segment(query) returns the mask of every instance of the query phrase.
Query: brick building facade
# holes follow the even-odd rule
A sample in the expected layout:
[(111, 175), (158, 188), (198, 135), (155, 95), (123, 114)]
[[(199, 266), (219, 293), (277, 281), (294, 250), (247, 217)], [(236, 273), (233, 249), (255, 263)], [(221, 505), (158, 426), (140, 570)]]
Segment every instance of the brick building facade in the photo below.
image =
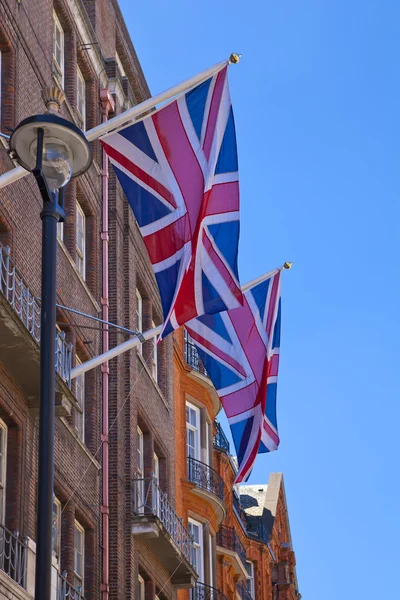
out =
[(237, 469), (235, 461), (230, 452), (229, 443), (216, 417), (221, 407), (217, 396), (190, 338), (182, 329), (175, 333), (175, 419), (177, 507), (195, 538), (194, 561), (198, 575), (193, 593), (179, 591), (179, 600), (226, 600), (300, 600), (295, 565), (283, 479), (281, 474), (271, 474), (268, 484), (233, 486)]

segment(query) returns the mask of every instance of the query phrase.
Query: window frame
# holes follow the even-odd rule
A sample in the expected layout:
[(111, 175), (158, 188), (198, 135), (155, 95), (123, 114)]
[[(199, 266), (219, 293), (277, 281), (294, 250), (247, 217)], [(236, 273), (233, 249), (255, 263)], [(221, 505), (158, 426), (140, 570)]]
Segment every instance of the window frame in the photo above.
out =
[[(84, 584), (85, 562), (85, 529), (75, 518), (74, 523), (74, 571), (73, 569), (74, 577), (74, 586), (82, 595), (84, 592)], [(81, 546), (81, 552), (80, 552), (82, 559), (82, 574), (80, 575), (76, 570), (76, 554), (80, 551), (76, 547), (76, 531), (80, 531), (82, 543)], [(78, 585), (76, 584), (78, 580)]]
[[(136, 289), (136, 322), (135, 326), (137, 331), (141, 333), (143, 332), (143, 299), (137, 287)], [(143, 353), (143, 344), (140, 342), (137, 347), (138, 352), (142, 355)]]
[[(75, 235), (75, 247), (76, 257), (75, 262), (78, 272), (85, 281), (86, 273), (86, 216), (79, 202), (76, 200), (76, 212)], [(82, 250), (78, 244), (78, 225), (79, 221), (78, 216), (79, 214), (82, 219)]]
[[(158, 351), (157, 336), (153, 336), (152, 341), (151, 367), (151, 372), (152, 376), (156, 383), (157, 381), (158, 383)], [(152, 322), (152, 328), (154, 329), (156, 326), (153, 320)]]
[(0, 419), (0, 429), (2, 438), (0, 442), (0, 520), (1, 524), (4, 524), (5, 520), (6, 490), (7, 478), (7, 452), (8, 432), (8, 428), (4, 421)]
[(139, 574), (138, 575), (138, 596), (139, 600), (145, 600), (145, 582), (143, 577)]
[[(85, 375), (86, 374), (82, 373), (75, 378), (75, 397), (77, 401), (79, 407), (82, 411), (75, 410), (75, 428), (77, 432), (78, 437), (83, 443), (85, 440)], [(76, 366), (83, 364), (77, 354), (75, 357), (76, 362)], [(78, 381), (79, 383), (79, 389), (81, 390), (82, 398), (78, 396)]]
[[(84, 131), (86, 130), (86, 81), (79, 66), (77, 66), (77, 89), (76, 108), (82, 123), (81, 129)], [(79, 86), (81, 82), (83, 88), (80, 93)], [(80, 104), (79, 99), (81, 98), (82, 104), (82, 108), (80, 108)]]
[(192, 527), (194, 526), (198, 528), (199, 534), (199, 542), (195, 542), (193, 539), (193, 551), (199, 550), (198, 555), (200, 558), (200, 564), (198, 565), (192, 556), (192, 563), (194, 567), (197, 571), (199, 577), (198, 581), (204, 583), (204, 543), (203, 528), (203, 524), (189, 517), (188, 520), (188, 529), (190, 534), (192, 535)]
[[(254, 577), (254, 573), (255, 571), (254, 566), (254, 562), (250, 560), (246, 560), (246, 569), (249, 576), (246, 580), (246, 587), (252, 599), (254, 600), (255, 598), (254, 591), (255, 593), (254, 582), (255, 584)], [(248, 565), (252, 565), (249, 571)]]
[[(53, 64), (55, 65), (57, 72), (57, 76), (60, 80), (61, 87), (64, 88), (65, 68), (65, 33), (55, 10), (53, 10)], [(61, 66), (59, 63), (55, 53), (56, 49), (56, 27), (60, 34), (60, 44)]]
[[(53, 494), (53, 521), (52, 542), (53, 553), (55, 556), (58, 564), (60, 562), (61, 544), (61, 503), (59, 499)], [(56, 536), (54, 533), (55, 529), (57, 532)], [(54, 510), (55, 505), (57, 510)]]
[(186, 415), (186, 447), (187, 457), (191, 456), (188, 450), (189, 446), (188, 441), (188, 429), (194, 432), (195, 443), (194, 448), (194, 454), (193, 459), (201, 461), (201, 418), (200, 409), (191, 403), (186, 400), (186, 412), (188, 408), (194, 411), (196, 416), (196, 425), (191, 424), (187, 419)]
[(144, 476), (144, 437), (143, 432), (139, 426), (137, 426), (137, 464), (136, 468), (137, 490), (137, 500), (136, 498), (138, 512), (143, 513), (144, 511), (144, 496), (145, 492), (144, 483), (145, 485)]

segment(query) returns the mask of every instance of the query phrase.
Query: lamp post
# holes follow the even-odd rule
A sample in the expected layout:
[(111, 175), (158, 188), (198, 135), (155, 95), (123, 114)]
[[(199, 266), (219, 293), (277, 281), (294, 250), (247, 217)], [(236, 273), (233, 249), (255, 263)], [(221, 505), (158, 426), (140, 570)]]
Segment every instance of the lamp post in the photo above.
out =
[(26, 169), (34, 174), (43, 200), (43, 209), (41, 213), (42, 225), (41, 333), (40, 338), (40, 403), (39, 426), (39, 457), (36, 547), (35, 600), (51, 600), (52, 544), (52, 523), (54, 476), (54, 453), (56, 366), (55, 360), (56, 346), (56, 266), (57, 244), (57, 222), (64, 221), (63, 188), (70, 180), (86, 171), (92, 162), (91, 148), (83, 132), (71, 122), (60, 117), (58, 112), (64, 99), (63, 93), (57, 88), (46, 88), (41, 93), (47, 109), (44, 114), (32, 116), (22, 121), (14, 131), (10, 139), (10, 151), (15, 159)]

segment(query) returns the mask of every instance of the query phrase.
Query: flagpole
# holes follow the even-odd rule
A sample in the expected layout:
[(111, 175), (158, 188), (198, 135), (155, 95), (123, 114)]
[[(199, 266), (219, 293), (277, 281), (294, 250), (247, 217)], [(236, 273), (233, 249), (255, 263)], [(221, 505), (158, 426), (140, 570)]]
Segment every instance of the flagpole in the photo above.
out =
[[(116, 116), (98, 125), (85, 133), (87, 140), (91, 142), (97, 139), (101, 136), (131, 121), (162, 103), (207, 79), (229, 64), (238, 64), (241, 54), (232, 53), (229, 59), (222, 61), (200, 73), (139, 104)], [(28, 171), (19, 166), (5, 173), (0, 176), (0, 189), (28, 175)]]
[(284, 270), (288, 270), (292, 267), (293, 263), (289, 262), (285, 262), (282, 266), (278, 268), (268, 272), (254, 279), (246, 284), (242, 286), (242, 292), (245, 292), (256, 285), (263, 282), (264, 281), (269, 278), (273, 275), (280, 271)]
[[(125, 352), (134, 348), (140, 344), (160, 334), (164, 325), (160, 325), (155, 328), (150, 329), (142, 334), (135, 336), (116, 346), (110, 350), (87, 361), (77, 366), (71, 370), (71, 380), (82, 374), (116, 357)], [(244, 292), (248, 289), (267, 279), (279, 271), (286, 269), (290, 269), (293, 263), (286, 262), (282, 267), (273, 270), (261, 276), (242, 286), (242, 291)]]

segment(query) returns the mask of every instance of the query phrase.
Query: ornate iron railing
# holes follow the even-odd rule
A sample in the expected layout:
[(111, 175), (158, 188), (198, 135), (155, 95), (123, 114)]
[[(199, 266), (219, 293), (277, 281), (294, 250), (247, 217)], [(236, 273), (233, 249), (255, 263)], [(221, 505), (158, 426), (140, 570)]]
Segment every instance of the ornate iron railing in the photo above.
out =
[(230, 445), (228, 440), (219, 422), (215, 421), (214, 424), (216, 431), (213, 442), (214, 447), (227, 453), (228, 455), (230, 452)]
[(67, 577), (67, 573), (65, 570), (61, 576), (60, 572), (58, 575), (57, 596), (57, 600), (85, 600), (83, 593), (78, 589), (68, 582)]
[(247, 521), (247, 516), (240, 504), (240, 502), (234, 490), (232, 494), (233, 501), (233, 505), (236, 512), (244, 527), (245, 528), (247, 529), (248, 522)]
[(5, 526), (0, 524), (0, 569), (10, 577), (19, 585), (26, 589), (27, 558), (27, 546), (25, 540), (20, 538), (18, 530), (13, 533), (6, 528)]
[(236, 553), (239, 557), (242, 563), (244, 568), (246, 568), (246, 551), (237, 534), (234, 528), (228, 527), (224, 525), (221, 525), (217, 533), (216, 540), (218, 546), (228, 549)]
[(158, 485), (154, 477), (145, 479), (137, 479), (133, 481), (134, 508), (133, 508), (135, 516), (147, 516), (152, 513), (158, 518), (181, 552), (189, 563), (193, 564), (192, 560), (193, 556), (193, 542), (192, 537), (184, 525), (183, 520), (179, 518), (169, 501), (167, 493), (163, 492)]
[(191, 600), (227, 600), (226, 596), (218, 589), (215, 588), (206, 584), (197, 582), (194, 587), (191, 591)]
[(224, 483), (222, 478), (217, 471), (208, 465), (191, 457), (188, 457), (188, 480), (195, 484), (196, 486), (209, 492), (218, 497), (222, 501), (224, 501)]
[(185, 360), (188, 365), (194, 370), (207, 377), (209, 376), (201, 360), (198, 355), (196, 347), (192, 339), (185, 329), (184, 332), (184, 340), (185, 348), (184, 346), (185, 354)]
[(253, 600), (253, 599), (250, 593), (247, 588), (246, 584), (242, 582), (238, 582), (240, 583), (237, 583), (236, 588), (237, 592), (242, 600)]
[[(40, 343), (40, 304), (36, 298), (31, 292), (28, 286), (10, 258), (10, 247), (0, 245), (0, 291), (23, 323), (36, 342)], [(57, 333), (56, 344), (56, 370), (69, 387), (71, 387), (71, 369), (72, 345), (66, 342), (64, 333)]]

